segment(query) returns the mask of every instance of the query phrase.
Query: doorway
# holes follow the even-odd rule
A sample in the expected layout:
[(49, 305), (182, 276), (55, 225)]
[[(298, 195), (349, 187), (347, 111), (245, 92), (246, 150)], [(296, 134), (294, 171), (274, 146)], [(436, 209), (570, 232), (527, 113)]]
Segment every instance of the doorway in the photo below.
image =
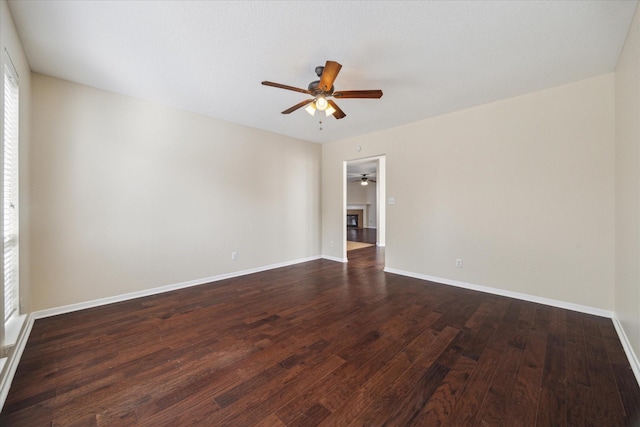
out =
[(385, 156), (379, 156), (345, 162), (344, 173), (345, 188), (343, 212), (345, 227), (345, 259), (350, 258), (349, 252), (370, 247), (380, 256), (383, 252), (386, 238), (385, 221)]

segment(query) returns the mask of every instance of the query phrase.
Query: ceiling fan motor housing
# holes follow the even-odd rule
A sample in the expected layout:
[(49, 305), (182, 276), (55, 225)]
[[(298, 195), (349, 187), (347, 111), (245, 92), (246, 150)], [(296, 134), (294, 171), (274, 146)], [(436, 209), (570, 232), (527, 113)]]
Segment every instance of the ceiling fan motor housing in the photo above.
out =
[[(330, 95), (334, 92), (334, 88), (333, 84), (332, 86), (329, 90), (325, 91), (319, 89), (320, 80), (318, 80), (311, 82), (308, 86), (308, 90), (315, 96), (322, 94)], [(317, 67), (320, 68), (325, 68), (323, 67)]]

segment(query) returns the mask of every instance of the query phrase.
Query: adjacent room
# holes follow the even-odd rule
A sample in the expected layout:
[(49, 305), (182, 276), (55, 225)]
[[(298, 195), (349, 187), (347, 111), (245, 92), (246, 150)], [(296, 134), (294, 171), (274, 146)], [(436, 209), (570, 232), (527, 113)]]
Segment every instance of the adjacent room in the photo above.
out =
[[(376, 245), (385, 247), (385, 228), (384, 213), (385, 205), (377, 203), (381, 199), (385, 199), (379, 195), (378, 180), (378, 171), (384, 164), (384, 158), (366, 159), (347, 162), (346, 191), (346, 248), (347, 252)], [(384, 219), (380, 222), (378, 218)]]
[(537, 426), (560, 425), (637, 426), (640, 421), (640, 10), (637, 0), (575, 1), (133, 1), (0, 0), (0, 66), (2, 73), (3, 206), (4, 290), (0, 299), (0, 425), (156, 426), (469, 425)]

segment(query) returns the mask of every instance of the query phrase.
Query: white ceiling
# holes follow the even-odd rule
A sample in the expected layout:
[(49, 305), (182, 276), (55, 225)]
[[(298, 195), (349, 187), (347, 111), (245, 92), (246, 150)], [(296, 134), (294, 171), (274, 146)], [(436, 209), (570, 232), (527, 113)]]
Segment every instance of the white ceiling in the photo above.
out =
[(366, 160), (356, 160), (347, 162), (347, 178), (350, 180), (356, 178), (360, 178), (364, 174), (371, 178), (375, 178), (377, 176), (378, 160), (364, 159)]
[[(476, 105), (507, 98), (614, 71), (638, 1), (371, 1), (12, 1), (8, 2), (33, 71), (91, 86), (310, 141), (322, 143), (360, 135)], [(383, 89), (382, 99), (344, 99), (337, 102), (347, 115), (345, 119), (324, 118), (321, 131), (318, 112), (314, 118), (301, 109), (287, 116), (279, 112), (305, 99), (307, 95), (260, 85), (263, 79), (304, 88), (315, 78), (314, 68), (328, 60), (334, 60), (344, 65), (335, 82), (336, 90)]]

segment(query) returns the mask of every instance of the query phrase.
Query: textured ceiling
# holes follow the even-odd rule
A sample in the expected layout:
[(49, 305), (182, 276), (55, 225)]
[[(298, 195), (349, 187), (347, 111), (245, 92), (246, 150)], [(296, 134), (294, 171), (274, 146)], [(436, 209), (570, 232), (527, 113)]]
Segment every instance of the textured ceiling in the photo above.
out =
[(377, 176), (378, 160), (355, 160), (347, 163), (347, 178), (349, 179), (358, 178), (365, 174), (370, 177), (373, 178)]
[[(575, 81), (614, 71), (638, 1), (478, 1), (390, 2), (334, 1), (49, 1), (12, 1), (8, 2), (33, 71), (67, 80), (184, 109), (241, 124), (319, 143), (347, 138), (473, 106)], [(263, 79), (304, 88), (315, 78), (314, 68), (328, 60), (334, 60), (344, 65), (335, 82), (336, 90), (382, 89), (385, 95), (379, 100), (342, 99), (337, 102), (348, 116), (341, 120), (309, 116), (303, 109), (286, 116), (279, 112), (305, 99), (307, 95), (260, 85)]]

